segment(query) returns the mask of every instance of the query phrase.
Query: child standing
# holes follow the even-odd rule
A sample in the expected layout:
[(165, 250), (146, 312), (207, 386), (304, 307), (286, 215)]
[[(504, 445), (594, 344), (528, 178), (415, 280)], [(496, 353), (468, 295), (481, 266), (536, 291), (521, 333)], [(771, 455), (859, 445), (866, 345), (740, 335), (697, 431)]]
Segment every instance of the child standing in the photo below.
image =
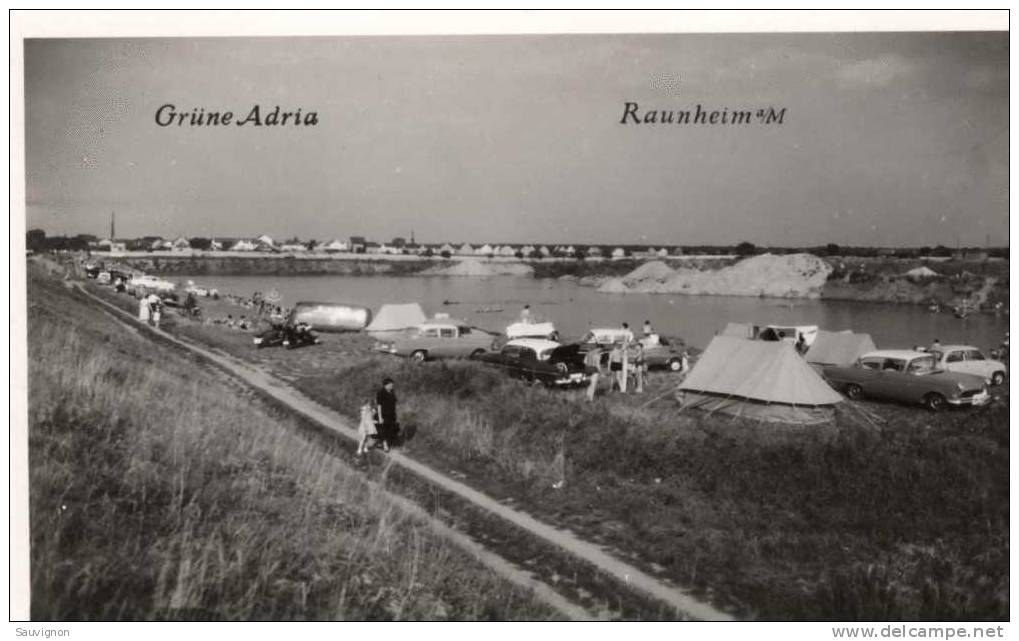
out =
[(366, 399), (360, 409), (360, 420), (358, 430), (360, 438), (356, 455), (360, 456), (368, 451), (368, 442), (370, 438), (377, 436), (378, 432), (376, 426), (377, 409), (374, 399)]

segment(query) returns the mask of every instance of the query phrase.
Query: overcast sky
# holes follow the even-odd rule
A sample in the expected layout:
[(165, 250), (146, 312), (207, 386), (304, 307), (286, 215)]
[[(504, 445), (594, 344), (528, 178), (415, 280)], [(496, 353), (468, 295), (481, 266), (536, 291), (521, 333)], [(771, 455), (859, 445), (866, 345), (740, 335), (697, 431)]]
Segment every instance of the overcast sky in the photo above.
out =
[[(415, 232), (418, 241), (728, 244), (746, 240), (762, 245), (956, 245), (1008, 244), (1008, 41), (1006, 33), (429, 37), (59, 40), (25, 42), (27, 224), (50, 232), (108, 234), (110, 211), (116, 211), (118, 236), (255, 236), (327, 238), (363, 235), (382, 240)], [(254, 106), (318, 112), (315, 127), (158, 127), (154, 112), (164, 103), (245, 114)], [(786, 108), (782, 126), (620, 125), (626, 100), (649, 109)], [(678, 83), (678, 90), (651, 87), (655, 78)]]

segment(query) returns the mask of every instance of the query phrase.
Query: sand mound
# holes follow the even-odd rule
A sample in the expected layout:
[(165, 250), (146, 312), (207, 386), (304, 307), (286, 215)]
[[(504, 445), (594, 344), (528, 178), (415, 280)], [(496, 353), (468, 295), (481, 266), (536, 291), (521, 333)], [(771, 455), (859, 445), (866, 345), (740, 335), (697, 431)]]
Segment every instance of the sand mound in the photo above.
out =
[[(734, 265), (716, 270), (678, 269), (667, 276), (662, 268), (669, 269), (666, 265), (655, 267), (643, 266), (623, 279), (621, 283), (607, 283), (598, 291), (609, 292), (627, 291), (636, 292), (778, 297), (789, 298), (817, 298), (832, 269), (826, 262), (810, 254), (775, 255), (766, 254), (746, 259)], [(645, 278), (636, 279), (632, 278), (641, 269), (646, 269)]]
[(676, 274), (677, 272), (661, 261), (651, 261), (641, 265), (628, 274), (623, 279), (627, 286), (632, 287), (637, 287), (646, 282), (654, 282), (663, 283)]
[(933, 278), (939, 276), (939, 273), (925, 266), (921, 267), (915, 268), (907, 271), (905, 275), (909, 278), (918, 279)]
[(484, 262), (473, 259), (467, 259), (448, 267), (438, 267), (427, 270), (421, 273), (428, 275), (455, 276), (482, 277), (511, 275), (509, 276), (531, 276), (534, 272), (533, 267), (524, 264), (505, 262)]
[(603, 293), (626, 293), (634, 291), (625, 284), (623, 279), (619, 278), (612, 278), (605, 281), (598, 287), (597, 291)]

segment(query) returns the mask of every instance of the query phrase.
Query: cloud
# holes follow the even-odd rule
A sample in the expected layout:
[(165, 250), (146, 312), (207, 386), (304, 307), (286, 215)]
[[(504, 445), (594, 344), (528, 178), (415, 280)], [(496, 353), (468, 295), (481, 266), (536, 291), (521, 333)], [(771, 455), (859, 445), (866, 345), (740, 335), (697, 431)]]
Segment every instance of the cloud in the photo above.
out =
[(837, 73), (839, 79), (844, 83), (851, 85), (874, 86), (885, 86), (897, 78), (910, 72), (913, 68), (913, 64), (902, 56), (894, 54), (873, 58), (866, 59), (843, 66)]

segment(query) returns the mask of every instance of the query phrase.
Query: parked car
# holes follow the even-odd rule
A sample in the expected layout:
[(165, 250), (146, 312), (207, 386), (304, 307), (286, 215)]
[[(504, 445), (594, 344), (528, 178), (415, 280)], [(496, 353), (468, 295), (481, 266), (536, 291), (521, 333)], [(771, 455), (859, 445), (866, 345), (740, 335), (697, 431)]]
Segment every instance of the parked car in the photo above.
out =
[(865, 396), (909, 403), (920, 403), (935, 411), (942, 409), (946, 405), (982, 405), (990, 400), (984, 377), (969, 374), (946, 371), (938, 368), (934, 354), (909, 350), (881, 350), (863, 354), (852, 367), (824, 367), (822, 373), (833, 387), (843, 392), (852, 400)]
[(1000, 361), (987, 358), (982, 351), (975, 347), (964, 345), (944, 345), (929, 352), (934, 355), (938, 367), (945, 370), (981, 376), (990, 384), (999, 385), (1004, 382), (1006, 375), (1006, 365)]
[(129, 290), (134, 291), (143, 290), (161, 292), (171, 292), (176, 289), (176, 285), (170, 281), (150, 275), (137, 275), (130, 279), (128, 283)]
[(462, 322), (451, 320), (432, 320), (420, 325), (416, 332), (409, 336), (378, 342), (375, 349), (383, 352), (403, 356), (408, 356), (417, 361), (446, 358), (464, 358), (475, 357), (495, 349), (495, 337), (491, 334), (471, 327)]
[[(675, 372), (683, 371), (683, 356), (686, 349), (678, 342), (662, 337), (657, 334), (653, 334), (642, 338), (637, 341), (644, 345), (644, 359), (649, 369), (656, 368), (666, 368)], [(633, 340), (631, 330), (617, 329), (593, 329), (588, 332), (581, 341), (580, 349), (584, 354), (592, 349), (603, 349), (601, 358), (602, 366), (607, 366), (610, 351), (615, 345), (623, 342), (628, 339)]]
[(475, 358), (481, 361), (501, 368), (511, 376), (529, 382), (561, 387), (585, 384), (588, 379), (580, 344), (562, 345), (556, 342), (543, 339), (514, 339), (505, 344), (499, 352), (482, 354)]
[(644, 358), (648, 369), (661, 368), (666, 368), (675, 373), (683, 370), (683, 357), (685, 353), (685, 349), (683, 345), (676, 343), (669, 339), (654, 334), (639, 341), (644, 345)]

